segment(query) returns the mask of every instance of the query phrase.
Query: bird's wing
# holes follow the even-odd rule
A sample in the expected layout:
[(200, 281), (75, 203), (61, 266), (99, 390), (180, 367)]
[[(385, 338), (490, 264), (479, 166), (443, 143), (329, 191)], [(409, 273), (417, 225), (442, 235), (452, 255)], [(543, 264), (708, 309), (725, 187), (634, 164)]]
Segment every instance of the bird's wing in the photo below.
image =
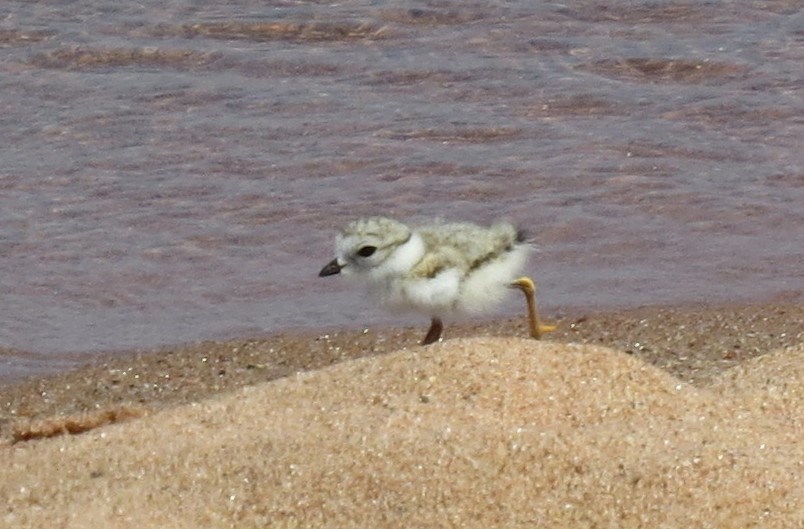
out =
[(432, 254), (435, 258), (422, 268), (432, 271), (436, 263), (444, 264), (441, 268), (457, 268), (465, 272), (479, 268), (506, 252), (511, 250), (516, 243), (517, 231), (511, 224), (499, 224), (486, 228), (470, 224), (446, 224), (430, 228), (424, 228), (419, 230), (426, 247), (426, 257)]

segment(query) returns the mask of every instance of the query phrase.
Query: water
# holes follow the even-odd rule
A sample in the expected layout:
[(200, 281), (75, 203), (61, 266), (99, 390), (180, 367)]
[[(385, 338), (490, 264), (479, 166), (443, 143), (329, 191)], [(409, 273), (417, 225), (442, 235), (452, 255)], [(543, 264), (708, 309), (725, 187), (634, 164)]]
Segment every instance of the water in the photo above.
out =
[(0, 9), (0, 347), (18, 349), (0, 355), (0, 374), (10, 375), (63, 368), (69, 353), (138, 348), (291, 329), (384, 324), (392, 321), (336, 279), (319, 279), (316, 273), (331, 257), (334, 228), (358, 216), (381, 213), (412, 221), (438, 217), (486, 222), (502, 216), (524, 225), (539, 245), (529, 271), (541, 284), (541, 302), (546, 313), (560, 307), (607, 308), (646, 304), (801, 299), (804, 292), (804, 99), (804, 18), (797, 1), (581, 2), (563, 4), (521, 1), (342, 2), (4, 2)]

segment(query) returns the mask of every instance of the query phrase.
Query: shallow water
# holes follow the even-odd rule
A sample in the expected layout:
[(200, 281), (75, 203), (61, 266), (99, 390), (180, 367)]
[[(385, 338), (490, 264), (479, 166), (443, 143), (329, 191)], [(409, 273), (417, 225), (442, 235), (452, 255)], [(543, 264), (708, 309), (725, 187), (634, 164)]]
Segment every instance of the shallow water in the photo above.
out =
[[(528, 270), (539, 281), (542, 309), (628, 307), (642, 304), (800, 300), (804, 294), (804, 100), (804, 18), (796, 1), (698, 2), (584, 2), (565, 4), (458, 0), (422, 2), (81, 2), (5, 2), (0, 9), (0, 154), (0, 346), (38, 353), (7, 353), (0, 361), (0, 374), (63, 368), (67, 352), (138, 348), (304, 327), (356, 326), (401, 321), (380, 313), (342, 282), (315, 277), (330, 258), (335, 227), (357, 216), (381, 213), (416, 222), (434, 217), (486, 222), (502, 216), (525, 226), (539, 247)], [(522, 310), (517, 300), (500, 311), (509, 314)]]

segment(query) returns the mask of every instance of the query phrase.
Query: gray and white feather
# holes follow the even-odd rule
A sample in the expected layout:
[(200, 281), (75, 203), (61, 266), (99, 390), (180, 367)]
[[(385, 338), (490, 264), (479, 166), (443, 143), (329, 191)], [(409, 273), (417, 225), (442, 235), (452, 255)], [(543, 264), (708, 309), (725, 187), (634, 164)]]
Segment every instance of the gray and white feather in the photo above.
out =
[(439, 223), (413, 228), (390, 218), (372, 217), (353, 221), (343, 228), (336, 238), (336, 257), (320, 271), (320, 276), (340, 274), (366, 284), (372, 295), (388, 309), (419, 312), (431, 316), (433, 323), (425, 343), (437, 340), (441, 332), (441, 318), (470, 313), (478, 313), (493, 307), (503, 299), (511, 286), (520, 286), (513, 282), (524, 266), (530, 248), (521, 233), (512, 224), (500, 223), (485, 227), (467, 223)]

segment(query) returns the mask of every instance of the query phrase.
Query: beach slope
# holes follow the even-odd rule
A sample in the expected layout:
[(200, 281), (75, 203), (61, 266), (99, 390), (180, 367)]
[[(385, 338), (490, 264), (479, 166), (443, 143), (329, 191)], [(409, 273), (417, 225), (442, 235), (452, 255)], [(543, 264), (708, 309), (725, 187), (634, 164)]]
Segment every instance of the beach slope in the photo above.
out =
[(804, 525), (804, 448), (801, 417), (804, 370), (804, 345), (778, 350), (746, 362), (703, 387), (692, 386), (634, 356), (602, 346), (563, 344), (508, 338), (466, 338), (380, 356), (357, 359), (279, 379), (87, 431), (0, 446), (3, 463), (0, 493), (5, 505), (0, 515), (4, 527), (404, 527), (647, 527), (790, 528)]

